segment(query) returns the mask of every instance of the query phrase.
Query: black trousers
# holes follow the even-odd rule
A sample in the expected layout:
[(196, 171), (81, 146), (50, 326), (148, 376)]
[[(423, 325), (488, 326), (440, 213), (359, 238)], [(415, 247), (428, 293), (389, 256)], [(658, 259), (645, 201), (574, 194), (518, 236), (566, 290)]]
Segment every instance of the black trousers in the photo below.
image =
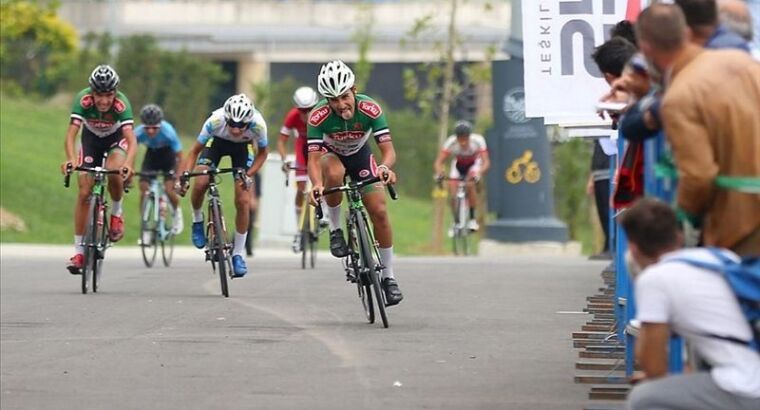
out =
[(603, 252), (609, 251), (609, 225), (610, 217), (609, 219), (610, 203), (610, 179), (594, 180), (594, 193), (597, 212), (600, 224), (601, 224), (604, 235), (604, 241)]

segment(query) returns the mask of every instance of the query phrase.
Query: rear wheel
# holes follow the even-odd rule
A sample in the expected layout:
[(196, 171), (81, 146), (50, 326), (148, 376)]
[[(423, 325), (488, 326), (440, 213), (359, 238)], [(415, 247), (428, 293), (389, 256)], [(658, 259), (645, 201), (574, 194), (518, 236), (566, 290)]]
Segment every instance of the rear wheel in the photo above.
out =
[(313, 210), (309, 210), (309, 219), (311, 222), (311, 226), (309, 232), (309, 240), (310, 262), (310, 266), (312, 269), (315, 268), (316, 263), (317, 251), (317, 247), (319, 231), (318, 230), (319, 222), (316, 218)]
[(362, 272), (363, 266), (360, 262), (359, 256), (360, 248), (358, 242), (355, 226), (349, 226), (348, 230), (348, 237), (349, 255), (347, 262), (353, 271), (357, 288), (358, 295), (362, 303), (366, 318), (370, 324), (375, 323), (375, 315), (372, 292), (372, 286), (367, 275)]
[(229, 251), (226, 247), (226, 233), (223, 226), (221, 210), (218, 204), (214, 204), (212, 207), (212, 213), (214, 234), (214, 238), (212, 254), (212, 258), (216, 258), (218, 265), (218, 272), (220, 281), (222, 296), (229, 297), (228, 282), (227, 276), (231, 271), (231, 264)]
[(169, 267), (172, 261), (175, 241), (174, 224), (174, 218), (177, 211), (173, 206), (169, 205), (168, 198), (167, 201), (167, 215), (162, 216), (161, 227), (159, 230), (159, 235), (162, 235), (160, 239), (161, 243), (162, 259), (165, 267)]
[(385, 297), (380, 282), (380, 274), (377, 261), (372, 250), (373, 245), (369, 241), (370, 237), (365, 217), (362, 215), (357, 215), (356, 221), (357, 223), (357, 230), (361, 252), (362, 269), (366, 269), (367, 274), (370, 279), (379, 313), (384, 327), (388, 328), (389, 324), (385, 308)]
[(310, 221), (308, 213), (308, 209), (305, 210), (306, 214), (303, 217), (303, 222), (301, 227), (300, 236), (300, 243), (301, 251), (302, 255), (301, 260), (302, 269), (306, 269), (308, 252), (309, 252), (309, 246), (311, 241), (310, 234)]

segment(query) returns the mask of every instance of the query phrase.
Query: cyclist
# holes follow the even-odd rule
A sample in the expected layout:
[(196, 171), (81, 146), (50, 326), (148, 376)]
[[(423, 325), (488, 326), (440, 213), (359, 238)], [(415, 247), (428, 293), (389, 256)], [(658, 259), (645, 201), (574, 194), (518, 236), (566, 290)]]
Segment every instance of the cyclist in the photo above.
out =
[[(313, 108), (308, 119), (308, 173), (313, 186), (310, 200), (314, 205), (324, 189), (341, 185), (346, 174), (353, 180), (362, 180), (380, 174), (383, 185), (396, 183), (396, 175), (391, 169), (395, 162), (396, 157), (386, 119), (380, 105), (371, 98), (356, 92), (354, 72), (339, 59), (323, 64), (317, 79), (318, 89), (324, 98)], [(385, 268), (382, 273), (382, 284), (388, 306), (398, 304), (403, 298), (393, 271), (392, 229), (386, 210), (384, 190), (381, 184), (376, 184), (363, 191), (363, 201), (369, 213), (379, 245), (380, 259)], [(343, 195), (337, 193), (326, 196), (330, 234), (330, 252), (337, 257), (345, 257), (348, 253), (348, 248), (340, 226), (340, 205)], [(377, 165), (368, 143), (370, 136), (374, 137), (382, 157), (381, 165)]]
[[(197, 171), (218, 167), (220, 159), (224, 156), (229, 156), (233, 167), (246, 168), (246, 180), (235, 185), (235, 202), (236, 212), (233, 256), (232, 261), (234, 277), (242, 277), (248, 272), (244, 258), (245, 245), (249, 224), (249, 210), (251, 194), (245, 190), (250, 187), (252, 177), (262, 166), (268, 156), (266, 124), (261, 114), (245, 94), (238, 94), (228, 98), (222, 107), (214, 111), (205, 122), (182, 167), (183, 172), (189, 170), (194, 163)], [(193, 212), (192, 241), (195, 246), (200, 249), (206, 246), (207, 239), (205, 235), (202, 210), (204, 195), (208, 188), (208, 177), (197, 177), (191, 195), (191, 203)], [(254, 156), (253, 143), (257, 145), (258, 155)], [(179, 191), (184, 192), (188, 187), (182, 186)]]
[[(163, 119), (163, 111), (157, 104), (149, 104), (142, 107), (140, 113), (141, 125), (136, 128), (135, 132), (138, 144), (144, 144), (147, 148), (142, 164), (141, 172), (156, 171), (169, 172), (173, 170), (177, 173), (182, 162), (182, 146), (179, 138), (173, 126)], [(165, 190), (170, 201), (175, 210), (172, 228), (174, 234), (179, 234), (183, 229), (182, 209), (179, 205), (179, 198), (173, 187), (172, 181), (168, 179), (165, 182)], [(140, 182), (140, 209), (142, 209), (145, 193), (149, 188), (149, 182), (147, 178), (141, 177)], [(144, 244), (150, 242), (150, 238), (140, 238)]]
[[(286, 160), (287, 152), (286, 142), (290, 137), (294, 137), (295, 165), (296, 169), (295, 174), (296, 187), (295, 206), (296, 226), (299, 223), (305, 188), (308, 177), (306, 169), (307, 161), (307, 154), (306, 150), (307, 142), (307, 129), (306, 122), (309, 111), (316, 105), (319, 100), (318, 94), (310, 87), (305, 86), (297, 89), (293, 96), (294, 106), (285, 116), (278, 141), (277, 148), (283, 163), (282, 170), (286, 173), (290, 172), (291, 162)], [(299, 252), (301, 244), (300, 229), (293, 240), (292, 247), (294, 252)]]
[[(89, 78), (89, 86), (78, 93), (74, 100), (64, 145), (66, 158), (60, 168), (65, 175), (70, 167), (81, 166), (93, 167), (101, 166), (104, 153), (109, 153), (105, 166), (109, 169), (122, 169), (122, 175), (108, 175), (108, 188), (112, 201), (109, 236), (112, 242), (116, 242), (124, 236), (124, 222), (122, 214), (122, 204), (124, 180), (131, 176), (137, 145), (133, 128), (133, 118), (131, 106), (126, 96), (118, 90), (119, 76), (113, 68), (107, 65), (99, 65), (92, 72)], [(88, 211), (88, 203), (94, 181), (87, 173), (81, 173), (79, 177), (79, 186), (78, 197), (75, 205), (74, 230), (75, 255), (70, 260), (66, 268), (73, 274), (80, 274), (84, 263), (84, 248), (82, 243)], [(81, 128), (81, 146), (77, 157), (75, 152), (76, 138)]]
[[(458, 121), (455, 126), (455, 134), (448, 137), (443, 146), (434, 164), (434, 171), (437, 179), (443, 179), (444, 163), (450, 156), (454, 157), (451, 166), (449, 178), (456, 179), (464, 177), (470, 180), (467, 184), (467, 199), (469, 203), (469, 220), (466, 227), (472, 231), (477, 231), (479, 227), (475, 215), (475, 210), (477, 206), (477, 197), (475, 185), (490, 167), (490, 161), (485, 140), (481, 134), (472, 134), (472, 124), (467, 121)], [(450, 181), (449, 185), (452, 201), (453, 210), (457, 186), (456, 181)]]

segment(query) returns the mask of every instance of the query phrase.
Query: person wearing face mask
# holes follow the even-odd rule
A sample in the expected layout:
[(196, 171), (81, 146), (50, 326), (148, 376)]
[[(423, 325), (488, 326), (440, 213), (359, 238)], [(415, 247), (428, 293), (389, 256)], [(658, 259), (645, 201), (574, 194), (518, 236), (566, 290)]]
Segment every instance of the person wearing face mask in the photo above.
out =
[(688, 41), (689, 33), (683, 13), (678, 6), (663, 4), (655, 4), (642, 11), (637, 24), (638, 43), (642, 52), (664, 75), (665, 90), (660, 111), (664, 131), (672, 150), (678, 173), (677, 204), (683, 218), (703, 224), (703, 238), (705, 245), (728, 248), (741, 255), (760, 255), (760, 195), (743, 191), (735, 182), (760, 178), (760, 117), (757, 112), (760, 105), (760, 67), (748, 53), (736, 50), (706, 50)]

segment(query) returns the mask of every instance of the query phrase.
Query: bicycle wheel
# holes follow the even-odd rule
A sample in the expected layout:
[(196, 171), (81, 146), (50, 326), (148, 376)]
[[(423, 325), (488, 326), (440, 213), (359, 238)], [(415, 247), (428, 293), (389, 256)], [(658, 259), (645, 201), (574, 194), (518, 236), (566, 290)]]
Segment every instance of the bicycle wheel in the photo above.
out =
[(245, 247), (246, 249), (246, 254), (249, 256), (253, 256), (253, 252), (255, 237), (255, 229), (256, 211), (250, 211), (249, 216), (249, 221)]
[[(153, 193), (151, 193), (144, 198), (142, 213), (140, 240), (141, 251), (144, 263), (148, 267), (152, 267), (156, 258), (157, 250), (157, 243), (159, 239), (156, 237), (157, 231), (157, 222), (155, 219), (155, 213), (156, 199)], [(148, 239), (148, 243), (144, 243), (146, 238)]]
[(310, 267), (315, 269), (317, 253), (318, 235), (319, 235), (318, 230), (319, 222), (316, 218), (315, 212), (311, 209), (309, 213), (310, 213), (311, 228), (309, 231), (309, 240), (310, 262)]
[(352, 269), (355, 276), (355, 281), (357, 288), (358, 295), (362, 303), (366, 318), (370, 324), (375, 323), (375, 315), (372, 292), (372, 286), (366, 275), (362, 271), (362, 266), (359, 259), (359, 248), (355, 225), (352, 224), (347, 228), (348, 236), (349, 256), (347, 260), (348, 267)]
[(168, 198), (164, 198), (167, 204), (167, 214), (160, 216), (160, 226), (158, 231), (160, 236), (162, 259), (165, 267), (169, 267), (172, 261), (175, 241), (174, 224), (173, 224), (176, 211), (173, 206), (169, 205)]
[(92, 289), (93, 293), (97, 292), (101, 284), (102, 267), (106, 249), (108, 245), (109, 238), (108, 231), (108, 225), (106, 217), (106, 208), (103, 204), (99, 204), (98, 209), (98, 221), (99, 221), (97, 229), (96, 246), (94, 249), (95, 255), (93, 262)]
[(357, 232), (361, 251), (361, 259), (371, 282), (377, 306), (384, 328), (389, 328), (389, 323), (385, 308), (385, 297), (380, 282), (380, 273), (378, 267), (378, 263), (375, 258), (372, 248), (375, 244), (370, 244), (368, 226), (365, 215), (356, 215)]
[(84, 244), (84, 264), (81, 275), (81, 290), (82, 294), (87, 294), (90, 280), (92, 276), (94, 265), (95, 267), (96, 252), (95, 248), (97, 241), (98, 211), (98, 201), (96, 195), (91, 195), (88, 213), (88, 223), (85, 231)]
[(303, 216), (303, 220), (300, 232), (300, 244), (302, 256), (301, 259), (301, 263), (302, 269), (306, 269), (306, 265), (307, 257), (311, 240), (310, 235), (311, 231), (309, 213), (308, 208), (304, 211), (307, 213)]
[(218, 264), (218, 272), (220, 281), (222, 296), (229, 297), (227, 276), (231, 271), (231, 255), (230, 255), (226, 245), (226, 235), (222, 221), (222, 214), (218, 203), (214, 203), (212, 206), (212, 215), (214, 228), (214, 237), (212, 257), (216, 257)]

